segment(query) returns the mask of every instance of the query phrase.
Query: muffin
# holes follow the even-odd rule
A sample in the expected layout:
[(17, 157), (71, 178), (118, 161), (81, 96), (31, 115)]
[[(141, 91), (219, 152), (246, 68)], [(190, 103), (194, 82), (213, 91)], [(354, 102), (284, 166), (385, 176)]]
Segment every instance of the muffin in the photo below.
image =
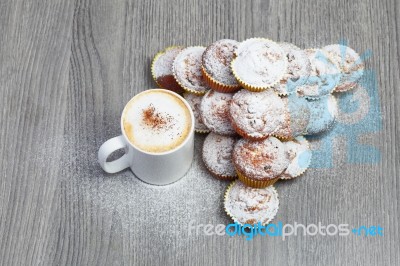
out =
[(214, 177), (223, 180), (232, 180), (238, 178), (232, 161), (232, 153), (234, 145), (238, 139), (237, 137), (228, 136), (224, 136), (218, 135), (214, 133), (210, 133), (206, 138), (203, 144), (203, 148), (202, 155), (203, 161), (206, 167)]
[(202, 55), (205, 50), (205, 47), (189, 47), (182, 50), (176, 57), (173, 63), (173, 74), (175, 79), (184, 90), (198, 95), (203, 95), (210, 89), (204, 78), (202, 74), (201, 68), (202, 60)]
[(288, 62), (287, 69), (281, 80), (278, 84), (273, 87), (274, 91), (280, 95), (286, 95), (295, 91), (297, 87), (303, 85), (307, 80), (311, 72), (311, 65), (310, 61), (306, 52), (293, 44), (283, 42), (279, 44), (284, 51)]
[(257, 38), (253, 38), (244, 41), (240, 44), (235, 52), (236, 56), (232, 61), (231, 65), (233, 73), (238, 81), (245, 89), (256, 92), (263, 91), (271, 87), (272, 87), (280, 81), (286, 72), (287, 68), (287, 60), (284, 51), (280, 45), (268, 39)]
[(229, 113), (232, 125), (236, 132), (245, 138), (256, 140), (264, 139), (280, 130), (280, 128), (285, 126), (288, 118), (284, 103), (280, 97), (272, 91), (269, 90), (257, 93), (258, 92), (252, 92), (245, 90), (241, 90), (233, 96), (230, 106)]
[(259, 223), (265, 225), (271, 222), (277, 214), (279, 207), (279, 203), (278, 194), (275, 188), (271, 186), (264, 188), (254, 188), (246, 186), (241, 181), (233, 181), (225, 193), (224, 202), (224, 208), (226, 212), (233, 220), (235, 222), (241, 225), (255, 225)]
[(318, 49), (305, 49), (306, 52), (310, 60), (311, 64), (311, 73), (304, 85), (298, 86), (296, 90), (299, 95), (306, 97), (310, 99), (314, 99), (331, 94), (335, 88), (339, 83), (341, 76), (340, 71), (336, 65), (332, 61), (322, 50)]
[(240, 139), (235, 145), (233, 152), (233, 163), (237, 172), (239, 179), (245, 184), (252, 187), (261, 188), (269, 186), (276, 182), (279, 178), (279, 175), (288, 167), (289, 162), (286, 156), (284, 144), (278, 139), (274, 137), (267, 137), (269, 138), (259, 141), (252, 141), (245, 139)]
[(347, 46), (338, 44), (333, 44), (323, 47), (322, 49), (328, 56), (339, 68), (341, 72), (341, 77), (339, 83), (334, 90), (337, 92), (341, 92), (349, 90), (354, 88), (359, 80), (362, 76), (364, 72), (365, 66), (363, 61), (357, 53), (351, 48)]
[(213, 89), (220, 92), (233, 92), (238, 90), (240, 86), (233, 74), (231, 68), (231, 62), (234, 56), (234, 52), (239, 44), (236, 40), (224, 39), (215, 42), (207, 47), (202, 57), (202, 69), (203, 75), (209, 86)]
[(337, 101), (333, 95), (329, 95), (316, 100), (309, 100), (308, 103), (310, 110), (310, 119), (305, 132), (306, 135), (312, 135), (317, 134), (328, 131), (333, 125), (335, 121), (338, 111)]
[(154, 80), (157, 84), (161, 88), (173, 91), (180, 94), (184, 91), (182, 87), (177, 83), (174, 77), (172, 72), (172, 68), (173, 62), (178, 54), (184, 49), (184, 47), (178, 46), (173, 46), (165, 48), (166, 49), (157, 53), (152, 62), (151, 68), (152, 76)]
[(213, 90), (209, 90), (204, 96), (202, 100), (200, 108), (201, 112), (202, 121), (211, 131), (221, 135), (235, 135), (236, 133), (231, 124), (229, 117), (229, 110), (230, 102), (233, 96), (233, 93), (221, 93)]
[(290, 141), (284, 142), (286, 156), (290, 163), (286, 170), (280, 175), (280, 179), (292, 179), (299, 176), (305, 172), (309, 166), (311, 162), (311, 157), (312, 153), (310, 149), (308, 141), (304, 137), (300, 136)]
[(184, 99), (187, 101), (193, 112), (195, 120), (195, 132), (200, 133), (206, 133), (211, 132), (203, 122), (200, 111), (200, 107), (203, 96), (196, 95), (191, 93), (185, 92), (183, 95)]
[(283, 127), (280, 127), (273, 135), (279, 138), (287, 140), (292, 139), (297, 136), (303, 135), (305, 132), (310, 119), (310, 110), (308, 102), (305, 98), (301, 97), (294, 93), (284, 97), (282, 97), (282, 101), (284, 102), (285, 110), (287, 113), (287, 118), (286, 122)]

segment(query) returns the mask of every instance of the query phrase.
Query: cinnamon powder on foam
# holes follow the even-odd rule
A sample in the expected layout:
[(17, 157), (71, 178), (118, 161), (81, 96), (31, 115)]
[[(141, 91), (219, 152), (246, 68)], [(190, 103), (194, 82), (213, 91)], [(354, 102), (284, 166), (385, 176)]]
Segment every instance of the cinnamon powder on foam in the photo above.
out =
[(163, 114), (156, 111), (155, 107), (151, 104), (147, 107), (147, 108), (143, 109), (143, 121), (145, 125), (150, 127), (156, 130), (165, 130), (169, 129), (174, 125), (173, 122), (174, 118), (171, 116), (167, 114)]

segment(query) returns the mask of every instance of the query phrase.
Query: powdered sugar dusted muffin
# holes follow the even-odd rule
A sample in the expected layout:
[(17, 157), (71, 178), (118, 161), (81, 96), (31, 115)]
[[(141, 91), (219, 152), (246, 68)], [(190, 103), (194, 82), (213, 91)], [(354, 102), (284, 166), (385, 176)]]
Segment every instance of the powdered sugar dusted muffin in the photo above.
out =
[(224, 203), (224, 207), (226, 212), (234, 221), (242, 226), (246, 224), (254, 225), (258, 223), (265, 225), (271, 222), (277, 214), (279, 207), (279, 203), (278, 194), (275, 188), (271, 186), (264, 188), (254, 188), (246, 186), (241, 181), (234, 181), (228, 188), (225, 194)]
[(259, 141), (252, 141), (245, 139), (239, 140), (236, 144), (233, 151), (233, 162), (240, 180), (248, 186), (260, 188), (271, 185), (279, 179), (279, 175), (286, 169), (289, 163), (285, 153), (285, 148), (282, 142), (278, 139), (274, 137), (267, 137), (269, 138)]
[(229, 110), (230, 102), (233, 96), (233, 93), (221, 93), (213, 90), (209, 90), (204, 96), (201, 103), (201, 115), (203, 123), (212, 131), (218, 134), (223, 135), (235, 135), (236, 133), (231, 124), (229, 117)]
[(232, 62), (232, 70), (239, 83), (245, 88), (251, 91), (262, 91), (271, 87), (281, 80), (287, 69), (287, 60), (284, 51), (280, 45), (268, 39), (257, 38), (253, 38), (244, 41), (240, 44), (235, 52), (236, 57)]
[(195, 121), (195, 131), (198, 133), (207, 133), (211, 131), (204, 125), (200, 112), (200, 107), (203, 96), (198, 95), (187, 92), (183, 94), (184, 99), (186, 100), (192, 109), (194, 115)]
[(309, 147), (308, 141), (304, 137), (300, 136), (293, 139), (295, 140), (284, 142), (285, 147), (286, 155), (290, 163), (286, 170), (280, 175), (280, 179), (291, 179), (299, 176), (304, 173), (309, 166), (311, 162), (311, 157), (312, 153)]
[(173, 64), (173, 73), (176, 80), (180, 85), (184, 89), (189, 92), (200, 95), (204, 95), (208, 91), (209, 87), (204, 78), (202, 74), (201, 68), (202, 62), (202, 55), (205, 50), (205, 47), (188, 47), (180, 52), (176, 57)]
[(207, 47), (202, 57), (202, 69), (204, 77), (211, 88), (217, 91), (222, 92), (233, 92), (239, 89), (240, 85), (237, 81), (232, 72), (231, 67), (231, 62), (234, 56), (234, 52), (239, 44), (236, 40), (224, 39), (215, 42)]
[(227, 136), (222, 136), (214, 133), (210, 133), (206, 138), (203, 144), (203, 150), (202, 157), (206, 167), (211, 173), (214, 176), (219, 179), (226, 180), (234, 180), (237, 176), (232, 160), (232, 153), (234, 145), (238, 139), (237, 137)]
[(283, 49), (288, 62), (287, 70), (282, 79), (280, 83), (279, 83), (273, 87), (276, 92), (281, 95), (286, 95), (289, 93), (294, 92), (297, 86), (304, 84), (307, 80), (311, 72), (311, 64), (309, 59), (305, 51), (296, 46), (292, 44), (283, 42), (284, 43), (279, 43)]
[(183, 93), (183, 88), (177, 83), (174, 77), (172, 72), (172, 68), (173, 62), (176, 57), (184, 48), (180, 46), (171, 46), (160, 52), (156, 54), (154, 58), (152, 63), (151, 70), (153, 78), (159, 87), (166, 89), (179, 93)]
[(329, 57), (339, 68), (341, 72), (341, 77), (340, 81), (338, 85), (335, 89), (335, 91), (340, 92), (349, 90), (355, 87), (360, 78), (362, 77), (365, 67), (363, 60), (360, 57), (353, 49), (347, 46), (338, 44), (334, 44), (323, 47), (322, 50), (327, 53)]
[(304, 97), (298, 97), (298, 95), (294, 93), (284, 97), (282, 97), (285, 107), (287, 114), (288, 119), (286, 121), (288, 122), (284, 124), (284, 127), (280, 127), (274, 134), (276, 136), (280, 138), (287, 139), (291, 139), (297, 136), (302, 135), (305, 133), (310, 117), (310, 111), (309, 107), (308, 102)]
[(232, 125), (239, 134), (244, 137), (255, 140), (265, 138), (280, 130), (280, 128), (284, 126), (287, 121), (287, 114), (284, 103), (280, 97), (272, 91), (269, 90), (257, 93), (258, 92), (252, 92), (245, 90), (241, 90), (233, 96), (230, 107), (230, 116)]
[(296, 91), (300, 96), (304, 96), (308, 98), (316, 99), (322, 96), (328, 95), (333, 92), (333, 91), (338, 84), (341, 76), (340, 71), (336, 65), (332, 61), (322, 50), (318, 49), (305, 49), (306, 52), (310, 60), (312, 69), (310, 75), (305, 84), (298, 87)]
[(338, 111), (337, 101), (333, 95), (328, 95), (317, 100), (309, 101), (308, 100), (308, 104), (310, 109), (310, 119), (306, 129), (306, 134), (311, 135), (318, 134), (326, 131), (332, 127), (335, 121)]

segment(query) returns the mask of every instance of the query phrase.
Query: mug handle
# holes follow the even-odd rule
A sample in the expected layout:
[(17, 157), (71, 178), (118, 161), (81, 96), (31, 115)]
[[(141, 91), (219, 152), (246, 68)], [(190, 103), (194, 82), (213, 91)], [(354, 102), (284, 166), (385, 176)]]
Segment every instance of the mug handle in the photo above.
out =
[(121, 157), (118, 159), (107, 163), (107, 159), (109, 155), (119, 149), (126, 148), (127, 144), (123, 136), (121, 135), (116, 137), (115, 137), (108, 140), (102, 144), (98, 152), (98, 161), (103, 170), (108, 173), (116, 173), (125, 169), (129, 167), (130, 163), (127, 155), (128, 151)]

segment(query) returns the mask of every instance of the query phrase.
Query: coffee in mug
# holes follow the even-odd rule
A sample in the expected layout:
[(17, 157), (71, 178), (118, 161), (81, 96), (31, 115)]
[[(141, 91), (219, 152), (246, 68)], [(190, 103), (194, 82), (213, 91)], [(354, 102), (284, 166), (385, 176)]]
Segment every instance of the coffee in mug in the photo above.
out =
[(126, 106), (122, 114), (122, 119), (123, 129), (130, 143), (144, 152), (157, 153), (167, 152), (181, 145), (190, 133), (192, 123), (191, 118), (190, 111), (179, 97), (168, 92), (149, 90), (133, 98)]
[[(121, 127), (122, 135), (111, 139), (105, 142), (100, 148), (98, 154), (98, 160), (102, 168), (109, 173), (115, 173), (120, 171), (129, 167), (138, 178), (148, 183), (158, 185), (165, 185), (179, 180), (189, 169), (193, 159), (194, 147), (194, 118), (193, 113), (188, 103), (179, 95), (171, 91), (160, 89), (152, 89), (140, 93), (133, 97), (124, 108), (121, 117)], [(107, 159), (110, 154), (119, 149), (125, 149), (125, 154), (120, 158), (114, 161), (108, 162)]]

